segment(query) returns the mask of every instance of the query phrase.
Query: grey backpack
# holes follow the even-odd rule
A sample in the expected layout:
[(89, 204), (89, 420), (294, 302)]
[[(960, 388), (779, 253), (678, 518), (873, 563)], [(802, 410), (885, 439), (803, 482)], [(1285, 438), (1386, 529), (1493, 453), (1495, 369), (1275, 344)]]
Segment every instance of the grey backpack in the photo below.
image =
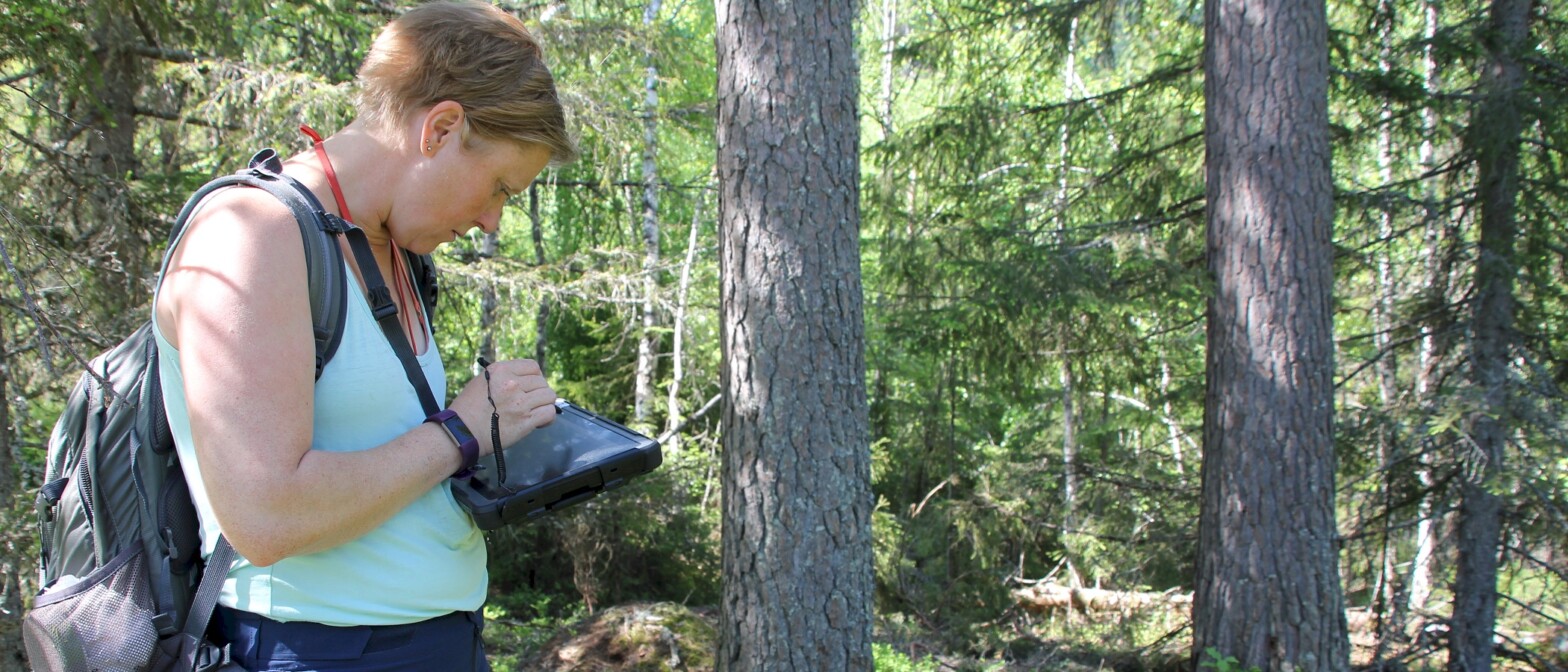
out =
[[(217, 570), (204, 573), (197, 516), (175, 451), (163, 404), (156, 345), (150, 320), (119, 345), (93, 359), (71, 393), (50, 438), (44, 483), (35, 501), (41, 536), (40, 568), (42, 589), (23, 622), (25, 644), (32, 669), (54, 671), (117, 670), (186, 671), (231, 669), (226, 649), (206, 640), (205, 633), (234, 550), (222, 537), (209, 563)], [(290, 207), (299, 225), (307, 263), (315, 341), (317, 378), (337, 348), (341, 336), (348, 279), (337, 237), (346, 234), (354, 245), (363, 244), (363, 232), (324, 211), (310, 191), (282, 173), (277, 154), (269, 149), (257, 154), (246, 170), (208, 182), (187, 201), (173, 228), (168, 249), (172, 252), (198, 202), (217, 189), (239, 184), (264, 189)], [(434, 272), (427, 256), (409, 259), (428, 312), (434, 308)], [(377, 275), (366, 279), (378, 317), (386, 311), (380, 299), (388, 294)]]

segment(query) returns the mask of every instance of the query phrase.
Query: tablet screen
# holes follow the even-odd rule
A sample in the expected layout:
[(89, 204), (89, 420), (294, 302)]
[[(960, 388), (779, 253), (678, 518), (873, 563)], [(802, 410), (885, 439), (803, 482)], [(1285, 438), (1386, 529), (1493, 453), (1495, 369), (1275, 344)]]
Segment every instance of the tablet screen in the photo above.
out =
[[(505, 449), (505, 487), (509, 489), (525, 488), (600, 463), (621, 452), (635, 449), (642, 443), (636, 438), (614, 429), (572, 405), (563, 403), (558, 405), (560, 412), (552, 423), (532, 431), (521, 440)], [(499, 475), (494, 456), (479, 461), (484, 467), (476, 477), (488, 485), (494, 485)]]

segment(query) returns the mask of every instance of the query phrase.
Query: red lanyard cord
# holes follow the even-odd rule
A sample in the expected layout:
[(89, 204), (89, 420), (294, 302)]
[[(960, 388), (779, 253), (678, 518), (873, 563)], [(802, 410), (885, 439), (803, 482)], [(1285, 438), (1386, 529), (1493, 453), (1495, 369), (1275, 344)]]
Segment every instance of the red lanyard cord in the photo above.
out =
[(341, 190), (334, 168), (324, 148), (324, 140), (315, 130), (307, 125), (302, 124), (300, 128), (313, 142), (314, 149), (326, 175), (340, 212), (341, 217), (352, 224), (353, 219)]

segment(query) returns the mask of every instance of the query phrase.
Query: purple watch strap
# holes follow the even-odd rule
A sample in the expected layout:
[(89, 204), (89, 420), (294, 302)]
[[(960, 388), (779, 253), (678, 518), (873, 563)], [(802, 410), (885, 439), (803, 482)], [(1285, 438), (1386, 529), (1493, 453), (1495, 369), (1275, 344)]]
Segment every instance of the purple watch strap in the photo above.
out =
[(445, 409), (426, 418), (425, 422), (435, 422), (439, 424), (460, 451), (463, 461), (462, 466), (450, 477), (455, 478), (467, 478), (473, 475), (478, 458), (479, 449), (477, 441), (460, 417), (451, 409)]

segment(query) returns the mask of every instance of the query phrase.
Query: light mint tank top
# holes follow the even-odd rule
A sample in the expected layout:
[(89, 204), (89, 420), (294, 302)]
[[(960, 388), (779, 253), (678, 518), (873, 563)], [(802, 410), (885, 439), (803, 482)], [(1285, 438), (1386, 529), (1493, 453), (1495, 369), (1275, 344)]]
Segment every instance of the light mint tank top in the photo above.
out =
[[(241, 556), (229, 572), (219, 604), (282, 621), (306, 621), (336, 626), (403, 624), (454, 612), (476, 610), (483, 604), (488, 584), (484, 538), (469, 515), (455, 501), (445, 481), (363, 537), (312, 555), (289, 557), (267, 567), (255, 567)], [(335, 451), (365, 450), (389, 441), (421, 423), (426, 415), (412, 386), (351, 274), (342, 343), (315, 385), (313, 450)], [(178, 352), (155, 327), (164, 399), (176, 447), (201, 522), (204, 558), (212, 553), (220, 532), (205, 485), (199, 474)], [(433, 341), (418, 359), (436, 400), (446, 399), (444, 367)]]

